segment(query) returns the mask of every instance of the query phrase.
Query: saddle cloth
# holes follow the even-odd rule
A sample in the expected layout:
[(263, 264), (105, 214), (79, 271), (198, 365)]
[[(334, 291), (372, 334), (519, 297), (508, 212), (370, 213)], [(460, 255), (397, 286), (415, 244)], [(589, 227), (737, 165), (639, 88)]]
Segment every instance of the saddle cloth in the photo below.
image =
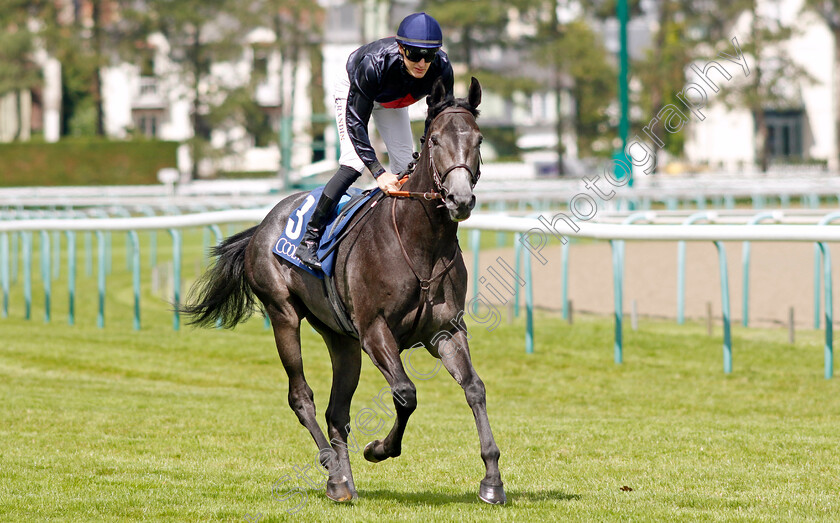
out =
[(336, 208), (336, 216), (330, 219), (322, 236), (317, 254), (322, 263), (322, 271), (317, 272), (302, 264), (294, 253), (302, 238), (316, 205), (322, 194), (324, 187), (318, 187), (308, 194), (299, 207), (292, 212), (284, 227), (283, 232), (272, 247), (272, 252), (293, 264), (322, 279), (326, 276), (332, 276), (334, 267), (336, 251), (333, 247), (339, 236), (356, 212), (364, 206), (363, 204), (381, 191), (377, 188), (369, 191), (363, 191), (351, 187), (346, 194), (342, 196)]

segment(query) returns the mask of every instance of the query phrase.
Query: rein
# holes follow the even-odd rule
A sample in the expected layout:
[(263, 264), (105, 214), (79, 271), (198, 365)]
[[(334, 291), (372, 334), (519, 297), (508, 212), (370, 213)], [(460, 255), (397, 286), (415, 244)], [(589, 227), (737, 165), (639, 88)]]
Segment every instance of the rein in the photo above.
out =
[(425, 307), (425, 302), (430, 301), (429, 292), (432, 282), (444, 276), (453, 267), (459, 251), (459, 246), (456, 240), (455, 250), (450, 261), (437, 274), (430, 276), (427, 280), (420, 276), (412, 263), (403, 243), (396, 220), (396, 199), (394, 199), (392, 206), (392, 223), (397, 236), (398, 242), (407, 265), (420, 283), (421, 294), (420, 295), (420, 303), (411, 330), (416, 330)]
[[(436, 166), (432, 149), (435, 144), (429, 140), (426, 148), (428, 155), (435, 192), (388, 191), (387, 195), (394, 196), (391, 215), (393, 227), (402, 253), (406, 263), (420, 284), (420, 303), (411, 328), (413, 332), (418, 326), (427, 302), (431, 302), (429, 293), (432, 283), (447, 274), (454, 265), (460, 249), (456, 239), (455, 250), (449, 262), (437, 273), (425, 279), (419, 275), (406, 250), (400, 234), (396, 219), (396, 206), (397, 198), (407, 198), (430, 201), (438, 199), (443, 200), (446, 196), (443, 185), (443, 181), (449, 173), (458, 168), (466, 169), (474, 186), (480, 176), (480, 168), (474, 172), (467, 164), (458, 164), (451, 166), (441, 173)], [(446, 114), (455, 114), (459, 113), (473, 115), (471, 111), (459, 107), (446, 109), (436, 116), (429, 127), (431, 129), (437, 119)], [(408, 182), (410, 173), (399, 180), (401, 186)], [(479, 162), (481, 161), (479, 151)]]
[[(444, 198), (440, 192), (412, 192), (399, 190), (401, 191), (389, 191), (386, 195), (398, 198), (420, 199), (430, 201)], [(409, 179), (409, 175), (407, 175), (397, 181), (402, 187)]]

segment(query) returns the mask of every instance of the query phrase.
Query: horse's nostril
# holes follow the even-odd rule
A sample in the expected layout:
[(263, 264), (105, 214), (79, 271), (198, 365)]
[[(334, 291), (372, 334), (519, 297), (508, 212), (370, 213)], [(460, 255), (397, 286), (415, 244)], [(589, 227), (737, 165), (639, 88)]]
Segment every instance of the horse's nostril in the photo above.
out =
[(474, 209), (474, 208), (476, 204), (476, 199), (475, 195), (472, 195), (470, 200), (469, 207), (470, 210)]

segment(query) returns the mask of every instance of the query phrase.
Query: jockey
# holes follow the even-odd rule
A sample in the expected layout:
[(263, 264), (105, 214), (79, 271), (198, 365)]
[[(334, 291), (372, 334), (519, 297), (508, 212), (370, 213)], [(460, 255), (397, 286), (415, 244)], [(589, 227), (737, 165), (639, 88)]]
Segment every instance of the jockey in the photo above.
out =
[[(442, 30), (434, 18), (422, 12), (409, 15), (400, 23), (396, 36), (375, 41), (359, 48), (350, 55), (346, 67), (347, 75), (339, 80), (334, 91), (336, 116), (341, 152), (338, 170), (326, 185), (295, 254), (304, 264), (314, 269), (320, 269), (321, 265), (316, 253), (325, 224), (332, 214), (337, 202), (346, 191), (361, 175), (364, 168), (368, 169), (382, 191), (398, 190), (398, 178), (394, 173), (404, 172), (412, 158), (414, 147), (407, 107), (428, 95), (436, 79), (442, 78), (447, 93), (451, 93), (454, 81), (452, 68), (446, 54), (440, 48), (442, 44)], [(390, 171), (386, 170), (377, 159), (368, 134), (368, 125), (371, 115), (390, 155)]]

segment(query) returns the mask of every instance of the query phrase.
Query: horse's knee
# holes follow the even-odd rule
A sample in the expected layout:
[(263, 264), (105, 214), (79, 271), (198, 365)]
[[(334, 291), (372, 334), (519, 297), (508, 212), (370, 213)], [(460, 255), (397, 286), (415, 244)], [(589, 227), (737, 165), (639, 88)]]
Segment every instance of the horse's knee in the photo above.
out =
[(416, 388), (414, 384), (407, 380), (405, 383), (396, 384), (391, 390), (394, 401), (397, 408), (406, 411), (410, 413), (416, 410), (417, 405), (416, 392)]
[(485, 404), (486, 399), (486, 394), (485, 387), (481, 379), (475, 376), (470, 382), (464, 385), (465, 396), (469, 405)]

